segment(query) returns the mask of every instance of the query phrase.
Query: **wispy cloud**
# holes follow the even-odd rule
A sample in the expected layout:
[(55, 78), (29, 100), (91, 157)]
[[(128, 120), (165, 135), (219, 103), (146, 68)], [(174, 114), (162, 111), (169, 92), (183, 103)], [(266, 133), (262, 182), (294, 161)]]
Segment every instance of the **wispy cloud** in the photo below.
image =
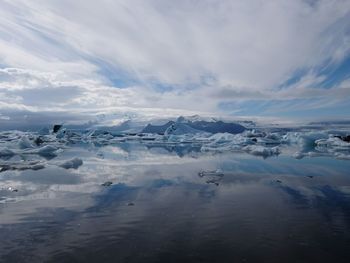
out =
[[(293, 1), (210, 1), (165, 1), (153, 0), (139, 1), (77, 0), (44, 1), (4, 0), (0, 2), (0, 91), (0, 107), (8, 111), (11, 107), (33, 111), (63, 111), (82, 112), (133, 111), (146, 114), (150, 112), (160, 114), (164, 108), (175, 114), (195, 112), (215, 115), (233, 112), (254, 112), (254, 102), (259, 100), (269, 114), (280, 105), (292, 112), (294, 106), (301, 110), (329, 107), (350, 98), (346, 70), (350, 52), (350, 2), (345, 0)], [(333, 75), (338, 81), (330, 81)], [(341, 68), (336, 71), (329, 68)], [(224, 104), (232, 106), (220, 107)]]

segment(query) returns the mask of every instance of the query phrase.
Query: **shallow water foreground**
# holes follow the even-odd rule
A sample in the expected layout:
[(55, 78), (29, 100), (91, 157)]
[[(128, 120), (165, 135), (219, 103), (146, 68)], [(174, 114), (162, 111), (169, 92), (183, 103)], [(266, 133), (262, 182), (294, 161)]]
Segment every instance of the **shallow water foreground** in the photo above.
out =
[[(299, 160), (283, 154), (265, 159), (242, 152), (215, 153), (198, 151), (195, 146), (177, 147), (148, 147), (140, 143), (120, 143), (112, 146), (90, 147), (78, 145), (67, 149), (52, 160), (40, 158), (49, 164), (42, 169), (25, 170), (17, 169), (0, 172), (0, 262), (350, 262), (350, 161), (335, 159), (331, 157), (306, 157)], [(77, 156), (83, 160), (83, 164), (75, 169), (67, 169), (54, 164)]]

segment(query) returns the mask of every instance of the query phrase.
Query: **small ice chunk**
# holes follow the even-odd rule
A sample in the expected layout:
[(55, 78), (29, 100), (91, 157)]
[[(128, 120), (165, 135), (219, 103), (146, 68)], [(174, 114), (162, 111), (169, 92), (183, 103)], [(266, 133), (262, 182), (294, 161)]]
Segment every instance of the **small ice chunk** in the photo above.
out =
[(340, 138), (336, 137), (331, 137), (327, 139), (320, 139), (315, 141), (315, 142), (318, 146), (325, 147), (339, 147), (350, 148), (350, 143), (349, 143), (345, 141)]
[(81, 159), (77, 158), (72, 158), (74, 159), (68, 160), (58, 165), (60, 167), (67, 169), (72, 169), (70, 168), (76, 169), (82, 165), (83, 163), (83, 161)]
[(302, 159), (304, 156), (304, 154), (300, 152), (297, 152), (293, 154), (293, 157), (296, 159)]

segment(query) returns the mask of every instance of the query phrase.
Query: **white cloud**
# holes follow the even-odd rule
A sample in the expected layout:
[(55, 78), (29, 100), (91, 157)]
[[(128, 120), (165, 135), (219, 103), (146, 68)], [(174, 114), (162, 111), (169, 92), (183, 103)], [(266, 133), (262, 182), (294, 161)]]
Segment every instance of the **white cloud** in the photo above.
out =
[[(349, 97), (348, 89), (338, 89), (334, 92), (315, 89), (324, 77), (313, 73), (312, 69), (324, 63), (340, 63), (349, 52), (349, 30), (350, 2), (345, 0), (293, 1), (235, 1), (189, 0), (171, 1), (149, 0), (142, 1), (130, 0), (109, 1), (71, 0), (37, 0), (33, 1), (15, 0), (2, 0), (0, 4), (0, 66), (4, 68), (0, 72), (0, 107), (24, 108), (36, 111), (104, 112), (121, 110), (161, 114), (163, 107), (175, 114), (185, 112), (220, 113), (217, 106), (221, 101), (259, 99), (267, 100), (272, 99), (284, 100), (288, 99), (332, 96), (334, 105), (341, 94)], [(279, 91), (275, 88), (284, 83), (298, 69), (311, 69), (309, 73), (287, 89)], [(122, 89), (115, 89), (118, 84), (107, 81), (114, 78), (111, 74), (122, 80), (130, 78), (134, 84)], [(170, 92), (157, 92), (153, 87), (155, 83), (174, 87)]]

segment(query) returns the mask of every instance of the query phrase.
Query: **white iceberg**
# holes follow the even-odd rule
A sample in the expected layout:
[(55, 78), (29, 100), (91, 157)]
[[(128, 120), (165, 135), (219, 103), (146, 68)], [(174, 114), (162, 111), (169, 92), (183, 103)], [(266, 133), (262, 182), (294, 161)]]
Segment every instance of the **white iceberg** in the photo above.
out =
[(266, 147), (258, 145), (249, 145), (243, 148), (243, 150), (244, 150), (250, 154), (258, 156), (269, 157), (267, 156), (279, 155), (281, 152), (278, 146), (274, 147)]
[(301, 148), (302, 152), (307, 152), (315, 149), (316, 145), (317, 147), (316, 141), (322, 139), (327, 139), (329, 135), (328, 135), (327, 131), (323, 131), (319, 132), (312, 131), (310, 132), (292, 132), (288, 133), (282, 138), (282, 142), (284, 142), (292, 144), (298, 144)]

